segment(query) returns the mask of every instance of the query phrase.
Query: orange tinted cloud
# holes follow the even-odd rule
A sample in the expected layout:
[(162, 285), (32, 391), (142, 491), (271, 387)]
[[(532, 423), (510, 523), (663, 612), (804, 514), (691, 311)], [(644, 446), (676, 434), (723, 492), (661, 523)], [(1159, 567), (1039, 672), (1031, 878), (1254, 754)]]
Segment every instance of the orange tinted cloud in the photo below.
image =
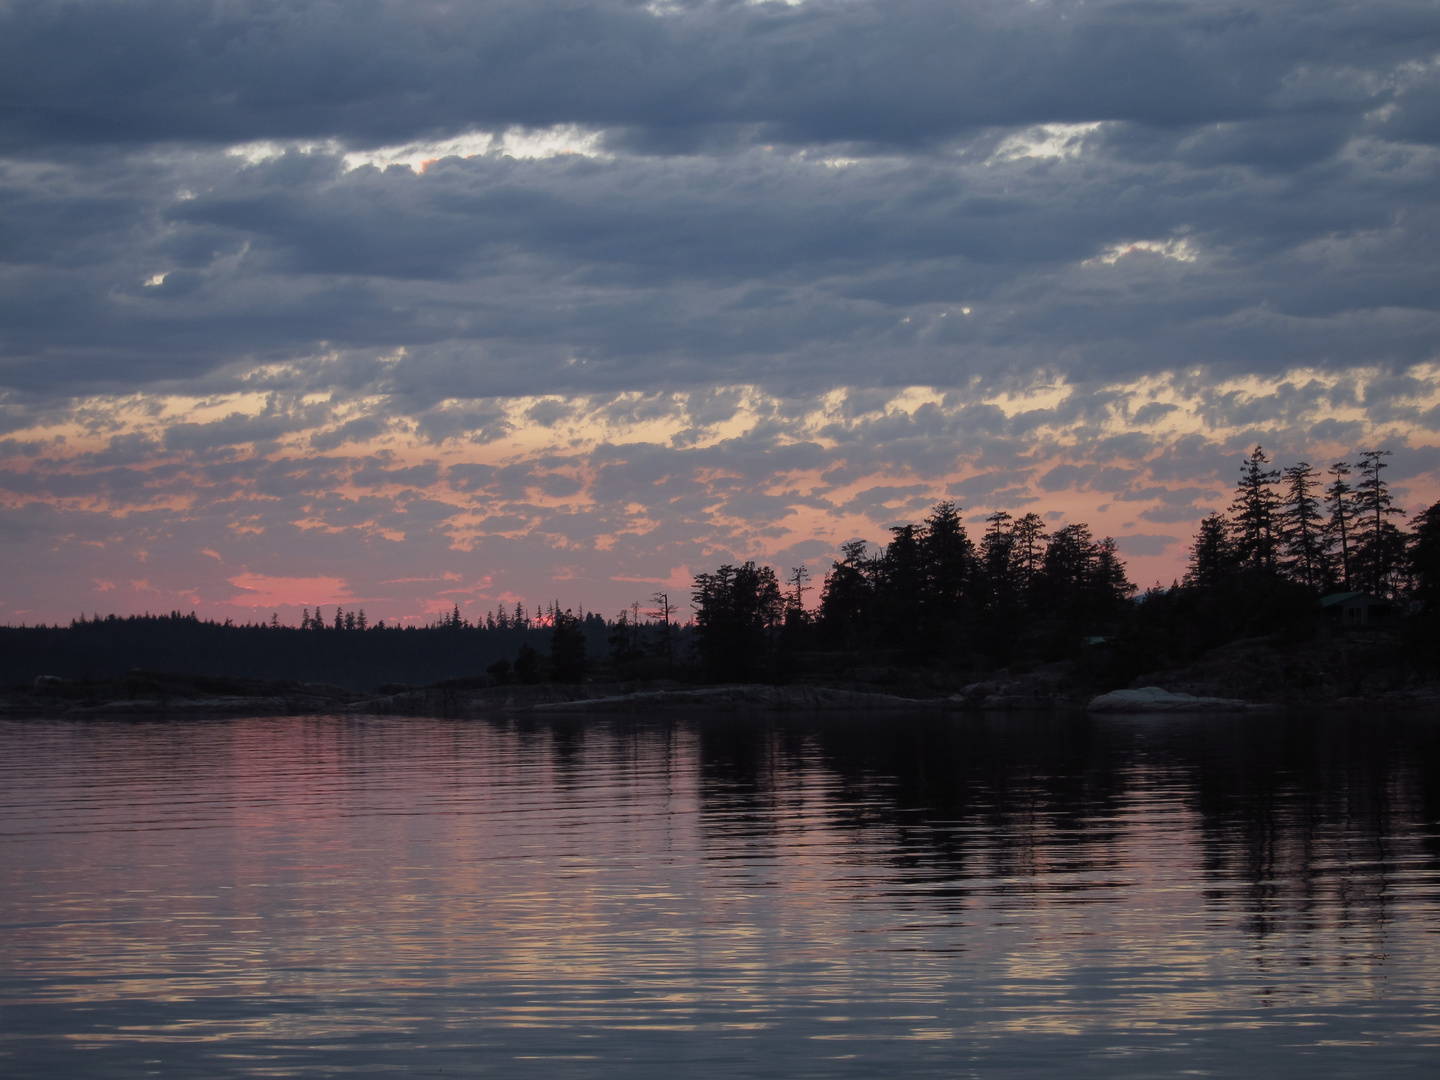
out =
[[(83, 608), (194, 605), (209, 617), (299, 619), (301, 608), (363, 601), (372, 618), (401, 619), (460, 611), (471, 620), (518, 598), (614, 612), (660, 587), (683, 597), (692, 572), (751, 558), (786, 570), (804, 564), (818, 584), (841, 545), (856, 537), (883, 544), (889, 526), (919, 520), (942, 498), (960, 503), (973, 537), (995, 510), (1040, 512), (1050, 530), (1075, 521), (1117, 538), (1133, 581), (1143, 586), (1183, 575), (1188, 541), (1204, 514), (1228, 505), (1238, 462), (1258, 440), (1279, 464), (1352, 460), (1356, 446), (1392, 447), (1396, 503), (1411, 513), (1440, 497), (1440, 368), (1420, 366), (1398, 382), (1377, 371), (1340, 380), (1305, 369), (1281, 380), (1145, 378), (1118, 385), (1072, 385), (1060, 379), (966, 392), (919, 386), (891, 390), (833, 389), (819, 396), (779, 398), (755, 386), (646, 396), (497, 398), (455, 403), (444, 439), (420, 431), (422, 419), (383, 397), (282, 406), (269, 399), (91, 399), (17, 433), (14, 469), (0, 473), (0, 497), (19, 526), (0, 553), (30, 568), (0, 589), (8, 610), (64, 620)], [(235, 444), (239, 415), (294, 415), (295, 430)], [(171, 447), (171, 431), (223, 425), (222, 448)], [(315, 450), (341, 429), (350, 433), (343, 447)], [(376, 419), (366, 439), (354, 435), (356, 417)], [(467, 423), (500, 432), (477, 442)], [(105, 438), (86, 433), (97, 417), (106, 419)], [(135, 594), (101, 585), (141, 580)]]

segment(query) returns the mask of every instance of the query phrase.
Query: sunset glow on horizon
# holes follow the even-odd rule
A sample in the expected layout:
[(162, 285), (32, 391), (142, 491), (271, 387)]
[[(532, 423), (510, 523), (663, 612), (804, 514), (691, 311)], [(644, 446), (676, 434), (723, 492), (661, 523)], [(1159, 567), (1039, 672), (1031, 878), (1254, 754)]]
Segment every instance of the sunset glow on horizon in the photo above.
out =
[[(1051, 529), (1080, 520), (1119, 540), (1133, 579), (1143, 586), (1180, 577), (1197, 519), (1228, 504), (1234, 464), (1260, 438), (1278, 463), (1306, 458), (1322, 468), (1363, 443), (1396, 447), (1396, 490), (1416, 511), (1440, 495), (1431, 466), (1439, 447), (1423, 420), (1440, 399), (1440, 380), (1428, 369), (1415, 374), (1415, 392), (1387, 424), (1376, 423), (1363, 403), (1367, 383), (1300, 371), (1266, 387), (1251, 379), (1202, 388), (1173, 378), (1081, 391), (1058, 380), (1016, 392), (984, 394), (917, 386), (897, 391), (835, 391), (811, 400), (781, 399), (755, 386), (666, 394), (446, 401), (435, 412), (482, 412), (485, 425), (440, 438), (422, 434), (427, 417), (404, 416), (379, 395), (348, 401), (279, 393), (87, 399), (56, 420), (11, 435), (7, 511), (67, 522), (35, 576), (36, 596), (5, 602), (12, 620), (63, 620), (81, 612), (193, 609), (208, 617), (296, 622), (303, 606), (365, 607), (372, 619), (425, 620), (458, 607), (472, 621), (498, 606), (551, 601), (608, 613), (660, 589), (684, 598), (693, 574), (741, 559), (810, 568), (818, 582), (843, 543), (856, 537), (883, 544), (888, 526), (919, 520), (941, 499), (959, 502), (976, 537), (993, 511), (1041, 512)], [(1278, 404), (1286, 396), (1287, 424), (1262, 432), (1233, 418)], [(97, 571), (87, 584), (66, 583), (68, 568), (83, 560)]]

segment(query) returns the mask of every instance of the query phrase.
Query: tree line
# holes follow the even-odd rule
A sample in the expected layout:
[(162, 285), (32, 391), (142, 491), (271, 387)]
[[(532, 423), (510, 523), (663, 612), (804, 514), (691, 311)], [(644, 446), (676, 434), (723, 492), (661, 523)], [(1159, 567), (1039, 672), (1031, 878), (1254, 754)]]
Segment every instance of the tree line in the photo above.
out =
[(876, 552), (860, 539), (845, 545), (822, 582), (818, 608), (812, 612), (803, 602), (809, 576), (804, 567), (794, 568), (782, 584), (772, 568), (750, 562), (696, 575), (693, 597), (697, 649), (703, 669), (713, 678), (742, 678), (781, 673), (799, 654), (821, 650), (842, 650), (909, 665), (1006, 663), (1019, 652), (1056, 659), (1074, 652), (1084, 640), (1114, 633), (1135, 591), (1112, 537), (1097, 538), (1083, 522), (1048, 531), (1043, 518), (1033, 511), (1017, 519), (1004, 510), (990, 514), (978, 542), (970, 538), (955, 503), (944, 500), (921, 522), (890, 527), (888, 542)]
[(304, 610), (299, 628), (280, 624), (277, 613), (264, 622), (242, 623), (201, 619), (195, 612), (122, 616), (79, 616), (67, 625), (0, 627), (0, 684), (28, 683), (41, 674), (67, 678), (110, 678), (141, 670), (333, 683), (355, 690), (461, 681), (470, 687), (492, 684), (576, 683), (607, 672), (621, 678), (684, 676), (689, 629), (674, 622), (675, 613), (665, 594), (658, 594), (663, 601), (654, 619), (634, 608), (609, 621), (593, 611), (577, 613), (552, 602), (527, 612), (521, 603), (470, 621), (457, 608), (423, 626), (370, 623), (361, 609)]
[(1139, 598), (1127, 645), (1135, 668), (1150, 669), (1184, 662), (1205, 649), (1246, 637), (1277, 635), (1290, 640), (1309, 639), (1321, 623), (1321, 597), (1341, 593), (1367, 593), (1390, 602), (1392, 632), (1397, 633), (1405, 664), (1433, 669), (1440, 653), (1440, 502), (1406, 520), (1403, 508), (1397, 506), (1385, 475), (1389, 450), (1364, 450), (1353, 462), (1335, 461), (1322, 473), (1306, 461), (1277, 468), (1258, 445), (1245, 460), (1228, 509), (1205, 517), (1192, 543), (1185, 577), (1167, 589), (1153, 588)]
[[(563, 611), (556, 599), (547, 605), (537, 605), (532, 618), (522, 601), (517, 601), (512, 609), (502, 604), (472, 622), (461, 614), (458, 604), (452, 605), (452, 611), (425, 624), (425, 629), (450, 630), (527, 631), (552, 626)], [(388, 628), (384, 620), (371, 625), (363, 608), (347, 611), (338, 604), (331, 619), (325, 616), (318, 604), (313, 615), (308, 607), (303, 608), (300, 623), (301, 630), (338, 630), (353, 631), (403, 629), (398, 625)], [(272, 614), (268, 627), (280, 628), (278, 614)], [(582, 611), (578, 617), (582, 620), (601, 618), (592, 613), (588, 616)]]
[(1392, 601), (1405, 618), (1399, 620), (1419, 658), (1432, 663), (1440, 630), (1440, 502), (1419, 514), (1405, 528), (1384, 474), (1390, 451), (1374, 449), (1328, 467), (1325, 478), (1307, 462), (1274, 469), (1260, 445), (1245, 458), (1228, 512), (1207, 515), (1192, 543), (1185, 579), (1138, 594), (1112, 537), (1096, 538), (1083, 522), (1051, 530), (1035, 511), (1016, 518), (1002, 509), (988, 516), (978, 540), (970, 538), (954, 502), (939, 502), (921, 523), (891, 526), (887, 543), (876, 551), (862, 540), (846, 544), (824, 578), (817, 609), (804, 604), (809, 572), (795, 567), (783, 582), (771, 567), (748, 562), (696, 575), (693, 596), (696, 658), (704, 675), (712, 679), (782, 678), (803, 668), (807, 654), (828, 650), (887, 664), (972, 670), (1067, 660), (1094, 668), (1097, 681), (1120, 685), (1137, 674), (1187, 662), (1208, 648), (1254, 634), (1312, 635), (1320, 624), (1322, 596), (1339, 591), (1364, 591)]
[[(304, 627), (280, 625), (277, 617), (249, 624), (201, 619), (194, 612), (147, 615), (80, 617), (63, 626), (0, 627), (0, 683), (28, 683), (41, 674), (68, 678), (110, 678), (134, 669), (331, 683), (362, 691), (385, 685), (424, 685), (457, 678), (482, 679), (487, 666), (529, 651), (539, 658), (536, 680), (550, 677), (549, 652), (554, 628), (532, 618), (492, 630), (448, 615), (424, 627), (361, 623), (358, 609), (352, 626), (345, 611), (338, 622), (312, 614)], [(561, 622), (578, 631), (594, 656), (603, 654), (608, 626), (597, 614)]]
[(1394, 519), (1405, 514), (1395, 503), (1384, 475), (1390, 450), (1372, 450), (1361, 453), (1354, 464), (1338, 460), (1322, 473), (1308, 462), (1273, 469), (1262, 447), (1256, 446), (1244, 462), (1229, 513), (1214, 513), (1203, 520), (1194, 542), (1185, 585), (1201, 588), (1214, 587), (1242, 572), (1252, 576), (1285, 578), (1314, 592), (1363, 591), (1385, 598), (1404, 598), (1416, 589), (1438, 512), (1435, 506), (1414, 517), (1406, 531)]
[(1428, 664), (1440, 653), (1440, 502), (1405, 522), (1384, 477), (1389, 451), (1365, 451), (1354, 463), (1334, 462), (1322, 477), (1308, 462), (1275, 468), (1259, 445), (1245, 458), (1229, 508), (1202, 520), (1183, 579), (1138, 595), (1112, 537), (1096, 537), (1083, 522), (1051, 529), (1039, 513), (992, 512), (972, 540), (955, 503), (942, 500), (921, 522), (892, 526), (883, 547), (857, 540), (844, 545), (817, 588), (803, 565), (783, 576), (750, 560), (694, 575), (691, 620), (683, 620), (666, 591), (632, 604), (612, 620), (550, 604), (500, 606), (471, 623), (457, 607), (423, 627), (370, 624), (363, 610), (304, 611), (300, 627), (203, 621), (192, 614), (77, 619), (67, 627), (0, 628), (0, 680), (120, 674), (133, 668), (334, 682), (354, 688), (464, 678), (485, 683), (578, 682), (590, 677), (784, 681), (813, 672), (818, 657), (843, 658), (840, 670), (867, 664), (962, 671), (1070, 660), (1093, 669), (1097, 681), (1118, 684), (1146, 671), (1182, 664), (1207, 649), (1248, 635), (1314, 633), (1324, 593), (1365, 590), (1404, 610), (1406, 642)]

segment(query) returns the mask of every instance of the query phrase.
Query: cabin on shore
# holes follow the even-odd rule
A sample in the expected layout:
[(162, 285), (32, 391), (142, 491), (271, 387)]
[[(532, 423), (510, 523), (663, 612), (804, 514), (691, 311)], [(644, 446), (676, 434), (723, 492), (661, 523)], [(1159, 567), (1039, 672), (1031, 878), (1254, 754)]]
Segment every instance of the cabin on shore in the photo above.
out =
[(1360, 627), (1388, 624), (1396, 615), (1394, 602), (1363, 591), (1349, 591), (1327, 595), (1320, 602), (1324, 618), (1328, 624), (1344, 627)]

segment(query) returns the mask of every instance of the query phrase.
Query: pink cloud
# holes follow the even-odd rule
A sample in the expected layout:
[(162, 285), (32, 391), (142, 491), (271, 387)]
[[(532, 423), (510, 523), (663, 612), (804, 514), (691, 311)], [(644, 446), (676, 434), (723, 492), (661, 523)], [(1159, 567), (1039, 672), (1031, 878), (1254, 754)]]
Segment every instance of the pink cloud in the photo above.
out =
[(231, 604), (250, 607), (272, 607), (335, 603), (352, 598), (347, 583), (340, 577), (278, 577), (247, 572), (227, 579), (243, 591), (230, 599)]

